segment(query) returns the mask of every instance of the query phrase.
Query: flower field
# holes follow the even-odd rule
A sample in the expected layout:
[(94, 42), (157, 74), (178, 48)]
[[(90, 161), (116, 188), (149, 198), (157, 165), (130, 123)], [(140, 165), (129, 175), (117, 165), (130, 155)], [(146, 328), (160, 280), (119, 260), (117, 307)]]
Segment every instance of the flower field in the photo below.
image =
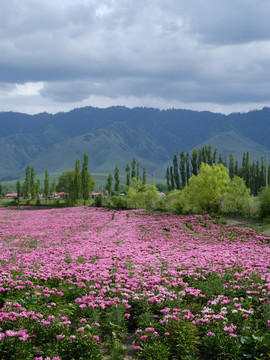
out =
[[(221, 226), (208, 216), (177, 216), (146, 212), (142, 210), (117, 211), (85, 207), (45, 210), (12, 210), (0, 209), (0, 360), (60, 360), (122, 359), (129, 358), (150, 360), (183, 359), (270, 359), (270, 247), (268, 239), (252, 230), (233, 228)], [(134, 343), (128, 354), (125, 346), (128, 337)]]

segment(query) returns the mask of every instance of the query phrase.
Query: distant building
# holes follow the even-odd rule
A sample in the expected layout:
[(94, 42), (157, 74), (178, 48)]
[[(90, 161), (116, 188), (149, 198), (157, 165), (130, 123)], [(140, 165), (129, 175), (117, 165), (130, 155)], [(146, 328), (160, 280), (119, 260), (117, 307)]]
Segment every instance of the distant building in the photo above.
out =
[(6, 199), (17, 198), (17, 193), (9, 193), (5, 195), (5, 197)]

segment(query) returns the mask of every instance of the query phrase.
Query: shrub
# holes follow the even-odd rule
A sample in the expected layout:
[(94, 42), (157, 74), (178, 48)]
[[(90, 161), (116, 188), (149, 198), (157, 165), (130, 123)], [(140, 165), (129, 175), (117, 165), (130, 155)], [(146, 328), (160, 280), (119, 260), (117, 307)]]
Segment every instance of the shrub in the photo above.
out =
[(259, 196), (260, 202), (259, 211), (260, 215), (262, 218), (269, 217), (270, 215), (270, 188), (265, 188), (260, 192)]

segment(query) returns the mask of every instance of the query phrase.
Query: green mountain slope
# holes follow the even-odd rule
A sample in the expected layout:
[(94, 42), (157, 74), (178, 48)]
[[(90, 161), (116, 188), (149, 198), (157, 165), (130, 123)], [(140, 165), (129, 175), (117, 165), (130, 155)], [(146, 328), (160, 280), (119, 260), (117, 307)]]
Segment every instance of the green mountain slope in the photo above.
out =
[(138, 108), (130, 109), (123, 107), (113, 107), (105, 109), (87, 107), (79, 109), (75, 109), (67, 113), (30, 115), (8, 112), (0, 112), (0, 180), (23, 176), (27, 163), (34, 167), (36, 173), (43, 173), (46, 167), (50, 173), (58, 173), (74, 166), (77, 157), (82, 158), (85, 151), (89, 156), (90, 172), (111, 173), (117, 163), (122, 174), (127, 162), (131, 162), (135, 156), (141, 168), (146, 167), (148, 172), (157, 176), (165, 176), (165, 168), (170, 164), (174, 154), (180, 154), (181, 150), (187, 151), (206, 144), (210, 144), (227, 156), (232, 152), (235, 158), (241, 159), (243, 152), (250, 151), (250, 159), (259, 159), (265, 152), (270, 150), (270, 109), (266, 108), (244, 114), (232, 114), (227, 116), (208, 112), (199, 112), (187, 110), (161, 110), (149, 108)]

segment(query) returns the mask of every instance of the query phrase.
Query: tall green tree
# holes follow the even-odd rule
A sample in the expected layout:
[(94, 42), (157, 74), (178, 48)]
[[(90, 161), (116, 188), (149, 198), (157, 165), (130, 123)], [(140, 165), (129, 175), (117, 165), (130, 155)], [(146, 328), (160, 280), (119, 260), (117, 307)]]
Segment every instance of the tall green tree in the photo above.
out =
[(81, 180), (82, 196), (83, 200), (85, 201), (89, 200), (90, 194), (90, 184), (89, 180), (88, 163), (89, 161), (88, 156), (85, 152), (84, 154), (84, 158), (82, 166), (81, 176)]
[(213, 164), (212, 148), (212, 147), (211, 143), (210, 145), (206, 145), (207, 162), (211, 167)]
[(178, 161), (176, 153), (173, 158), (173, 165), (174, 177), (174, 181), (176, 189), (180, 189), (180, 180), (178, 168)]
[(48, 199), (49, 193), (49, 172), (47, 168), (45, 170), (44, 186), (44, 194), (46, 199)]
[(146, 169), (144, 166), (143, 171), (143, 179), (142, 184), (145, 185), (146, 183)]
[(125, 169), (126, 173), (126, 186), (130, 186), (130, 165), (128, 162)]
[(192, 170), (192, 174), (197, 175), (198, 173), (197, 154), (197, 150), (195, 147), (192, 152), (191, 162)]
[(246, 187), (249, 188), (250, 186), (250, 171), (249, 156), (249, 152), (247, 152), (243, 154), (242, 167), (242, 176), (245, 182)]
[(119, 191), (120, 180), (119, 173), (119, 168), (117, 164), (115, 167), (114, 175), (115, 183), (114, 188), (114, 190), (117, 194)]
[[(20, 199), (21, 193), (21, 186), (19, 178), (16, 183), (17, 198), (19, 202)], [(1, 197), (1, 193), (0, 191), (0, 195)]]
[(131, 178), (136, 177), (136, 164), (137, 162), (135, 156), (132, 161), (131, 172)]
[(30, 171), (30, 184), (31, 198), (32, 200), (36, 198), (36, 192), (35, 175), (34, 168), (32, 167)]
[(239, 176), (239, 175), (238, 160), (235, 160), (234, 171), (234, 176)]
[(30, 200), (31, 196), (31, 189), (30, 182), (31, 172), (30, 165), (27, 165), (26, 169), (25, 170), (25, 180), (23, 186), (23, 196), (28, 200)]
[(187, 152), (186, 155), (185, 160), (186, 158), (186, 183), (187, 185), (190, 177), (190, 163), (189, 152)]
[(181, 186), (183, 189), (186, 185), (186, 159), (185, 152), (182, 150), (180, 154), (180, 170), (181, 182)]
[(106, 188), (108, 191), (109, 195), (111, 195), (112, 191), (113, 179), (113, 175), (110, 173), (108, 176), (107, 181)]
[(217, 148), (214, 149), (213, 158), (213, 164), (216, 164), (217, 152)]
[(167, 167), (166, 174), (166, 178), (167, 186), (169, 193), (171, 190), (170, 175), (170, 167)]
[(136, 179), (139, 180), (140, 175), (139, 162), (137, 162), (136, 176)]
[(173, 166), (171, 166), (170, 169), (170, 177), (171, 189), (173, 190), (175, 189), (174, 174), (173, 170)]
[(220, 152), (219, 157), (218, 164), (223, 164), (224, 163), (223, 158), (221, 153)]
[(54, 196), (56, 191), (56, 183), (55, 179), (51, 181), (50, 188), (50, 192), (51, 196)]

